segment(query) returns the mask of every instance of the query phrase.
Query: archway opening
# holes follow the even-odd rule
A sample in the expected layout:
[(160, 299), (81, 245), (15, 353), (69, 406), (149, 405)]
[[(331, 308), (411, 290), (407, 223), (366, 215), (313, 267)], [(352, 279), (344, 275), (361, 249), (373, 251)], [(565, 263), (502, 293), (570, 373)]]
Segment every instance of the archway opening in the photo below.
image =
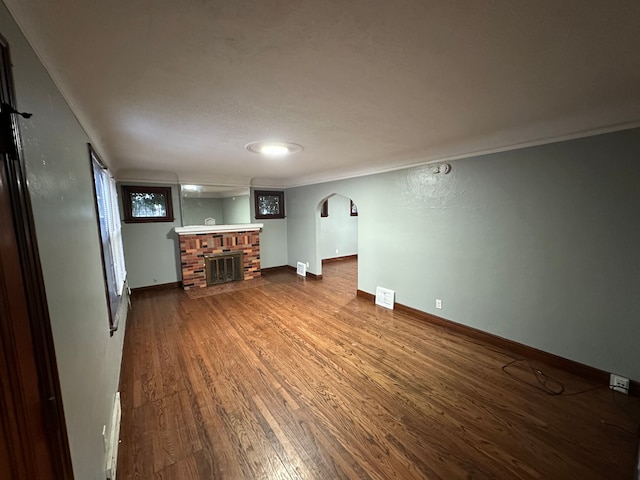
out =
[(316, 208), (317, 228), (317, 258), (321, 267), (323, 278), (330, 278), (334, 275), (346, 275), (353, 276), (356, 290), (357, 286), (358, 231), (358, 216), (357, 205), (348, 197), (335, 193), (321, 200)]

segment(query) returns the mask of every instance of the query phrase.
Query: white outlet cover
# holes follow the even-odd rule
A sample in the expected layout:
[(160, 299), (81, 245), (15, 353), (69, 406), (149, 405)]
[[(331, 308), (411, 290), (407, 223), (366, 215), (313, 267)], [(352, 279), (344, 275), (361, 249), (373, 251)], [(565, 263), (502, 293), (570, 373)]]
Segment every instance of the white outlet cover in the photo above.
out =
[(610, 374), (610, 388), (621, 393), (628, 394), (630, 385), (630, 382), (628, 378), (618, 375), (614, 374)]
[(436, 299), (435, 304), (437, 305), (435, 305), (437, 309), (442, 309), (442, 300), (440, 299)]
[(378, 286), (376, 289), (375, 304), (389, 309), (394, 309), (395, 295), (395, 291), (382, 287)]

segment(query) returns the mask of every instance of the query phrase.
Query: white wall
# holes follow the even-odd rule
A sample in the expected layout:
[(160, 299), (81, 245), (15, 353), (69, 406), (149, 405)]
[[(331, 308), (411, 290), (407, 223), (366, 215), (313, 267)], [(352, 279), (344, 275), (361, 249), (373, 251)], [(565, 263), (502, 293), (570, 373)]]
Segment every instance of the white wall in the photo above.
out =
[(95, 212), (91, 170), (87, 145), (89, 139), (2, 3), (0, 7), (0, 32), (9, 42), (15, 82), (18, 110), (34, 113), (32, 119), (19, 121), (23, 139), (28, 187), (31, 199), (52, 329), (75, 479), (104, 480), (105, 456), (101, 434), (103, 425), (109, 426), (114, 395), (118, 388), (124, 334), (126, 323), (126, 312), (122, 312), (119, 329), (112, 338), (109, 334), (109, 323), (101, 259), (100, 242)]
[[(179, 198), (180, 187), (176, 184), (164, 185), (156, 184), (160, 186), (170, 186), (172, 191), (173, 210), (175, 218), (174, 222), (122, 223), (122, 229), (125, 259), (130, 288), (135, 288), (173, 283), (181, 280), (181, 269), (178, 234), (173, 229), (182, 225)], [(132, 184), (125, 181), (123, 185)]]
[[(428, 166), (287, 190), (288, 264), (293, 266), (297, 260), (311, 262), (311, 273), (321, 273), (321, 261), (316, 253), (317, 205), (332, 192), (352, 198), (359, 208), (359, 288), (372, 294), (378, 284), (397, 291), (397, 302), (591, 366), (640, 380), (640, 367), (636, 344), (640, 334), (640, 296), (636, 290), (640, 282), (640, 227), (637, 217), (640, 201), (640, 128), (616, 133), (456, 161), (449, 175), (433, 174)], [(443, 310), (435, 310), (435, 298), (443, 299)]]
[(319, 253), (321, 259), (328, 259), (358, 254), (358, 216), (351, 216), (350, 207), (350, 199), (340, 195), (334, 195), (328, 198), (328, 217), (320, 217)]

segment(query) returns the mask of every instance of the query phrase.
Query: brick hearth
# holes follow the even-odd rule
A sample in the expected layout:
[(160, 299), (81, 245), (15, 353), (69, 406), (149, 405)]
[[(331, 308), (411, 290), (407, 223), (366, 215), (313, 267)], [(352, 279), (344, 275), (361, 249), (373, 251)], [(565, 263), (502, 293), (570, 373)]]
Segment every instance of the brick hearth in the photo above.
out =
[(206, 287), (206, 280), (204, 256), (219, 253), (240, 251), (244, 252), (243, 259), (244, 281), (259, 277), (261, 273), (260, 266), (260, 236), (259, 231), (237, 231), (231, 232), (188, 234), (180, 234), (180, 250), (183, 284), (185, 290), (196, 288)]

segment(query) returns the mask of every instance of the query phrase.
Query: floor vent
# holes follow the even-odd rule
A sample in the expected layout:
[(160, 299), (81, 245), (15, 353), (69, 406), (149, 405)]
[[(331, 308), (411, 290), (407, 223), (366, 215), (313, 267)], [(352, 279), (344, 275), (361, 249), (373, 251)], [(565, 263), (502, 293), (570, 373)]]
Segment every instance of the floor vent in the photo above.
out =
[(302, 262), (297, 262), (297, 275), (304, 276), (306, 276), (306, 264)]
[(382, 287), (378, 286), (376, 289), (375, 304), (389, 309), (394, 309), (394, 303), (395, 291)]

